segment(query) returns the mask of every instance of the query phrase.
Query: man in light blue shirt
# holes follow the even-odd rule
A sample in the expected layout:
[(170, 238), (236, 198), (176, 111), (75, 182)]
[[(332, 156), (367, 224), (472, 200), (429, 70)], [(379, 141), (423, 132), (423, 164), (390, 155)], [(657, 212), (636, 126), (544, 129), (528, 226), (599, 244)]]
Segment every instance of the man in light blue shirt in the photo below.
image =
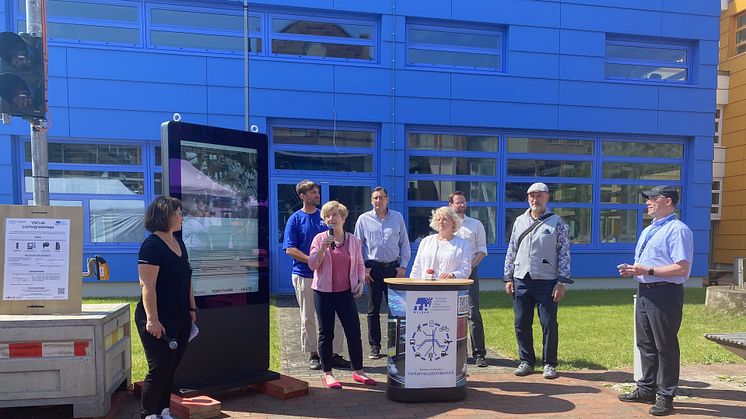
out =
[(385, 297), (387, 308), (387, 286), (382, 279), (389, 277), (404, 277), (407, 265), (411, 256), (411, 251), (406, 227), (401, 213), (388, 208), (389, 200), (388, 194), (385, 188), (379, 186), (374, 189), (371, 196), (372, 210), (364, 213), (357, 219), (355, 230), (356, 237), (361, 241), (363, 255), (366, 267), (366, 281), (369, 285), (368, 296), (368, 336), (370, 348), (369, 359), (376, 359), (380, 357), (381, 342), (380, 311), (382, 301)]
[(620, 275), (624, 277), (634, 276), (638, 282), (637, 303), (635, 310), (635, 318), (637, 346), (641, 355), (642, 377), (637, 382), (637, 390), (618, 396), (621, 401), (654, 404), (649, 411), (650, 415), (661, 416), (673, 413), (673, 399), (678, 386), (680, 366), (680, 354), (677, 334), (681, 325), (684, 294), (683, 285), (689, 276), (693, 259), (693, 235), (688, 226), (676, 219), (675, 210), (679, 197), (678, 190), (671, 186), (661, 185), (641, 193), (646, 199), (647, 212), (653, 219), (652, 224), (643, 230), (635, 250), (634, 265), (622, 264), (618, 266)]

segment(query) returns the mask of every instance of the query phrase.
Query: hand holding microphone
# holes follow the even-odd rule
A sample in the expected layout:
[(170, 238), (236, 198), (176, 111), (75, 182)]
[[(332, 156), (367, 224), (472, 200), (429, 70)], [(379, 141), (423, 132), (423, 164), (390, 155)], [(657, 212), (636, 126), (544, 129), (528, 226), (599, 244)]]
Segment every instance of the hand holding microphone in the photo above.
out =
[(329, 224), (328, 227), (328, 235), (333, 238), (332, 239), (330, 246), (331, 249), (335, 249), (336, 247), (336, 245), (334, 239), (334, 231), (335, 225), (333, 224)]

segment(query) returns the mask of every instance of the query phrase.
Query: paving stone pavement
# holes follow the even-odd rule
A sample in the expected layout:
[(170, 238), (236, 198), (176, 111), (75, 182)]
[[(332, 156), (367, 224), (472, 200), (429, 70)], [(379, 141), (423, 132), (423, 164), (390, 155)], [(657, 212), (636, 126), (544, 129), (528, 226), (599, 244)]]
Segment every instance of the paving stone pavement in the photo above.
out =
[[(298, 313), (294, 297), (278, 297), (279, 321), (282, 342), (281, 373), (309, 381), (309, 395), (284, 402), (253, 390), (245, 390), (215, 396), (222, 404), (221, 418), (355, 417), (374, 416), (389, 418), (462, 417), (472, 418), (525, 416), (542, 418), (549, 417), (573, 418), (648, 417), (648, 405), (618, 402), (617, 395), (625, 388), (629, 388), (633, 380), (631, 371), (559, 371), (560, 377), (555, 380), (546, 380), (538, 373), (522, 378), (513, 376), (514, 361), (489, 353), (491, 366), (484, 368), (469, 367), (467, 398), (459, 402), (413, 404), (393, 402), (386, 397), (385, 359), (369, 360), (367, 351), (366, 304), (364, 299), (358, 302), (363, 338), (365, 369), (380, 383), (373, 388), (351, 381), (350, 371), (339, 371), (335, 374), (345, 387), (340, 391), (323, 388), (320, 381), (321, 372), (308, 370), (306, 355), (300, 353)], [(746, 363), (688, 366), (682, 368), (679, 395), (675, 400), (676, 416), (690, 418), (746, 418)], [(31, 410), (0, 411), (0, 418), (24, 418), (45, 419), (70, 417), (69, 410), (48, 408)], [(130, 396), (112, 418), (119, 419), (139, 419), (139, 398)], [(385, 327), (385, 314), (381, 324)]]

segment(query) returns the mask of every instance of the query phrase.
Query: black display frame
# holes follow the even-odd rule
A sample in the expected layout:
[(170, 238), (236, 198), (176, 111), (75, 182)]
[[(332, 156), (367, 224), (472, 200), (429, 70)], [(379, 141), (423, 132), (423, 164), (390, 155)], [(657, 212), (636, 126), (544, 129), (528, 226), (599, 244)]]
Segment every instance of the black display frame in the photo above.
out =
[(256, 179), (258, 231), (257, 244), (259, 251), (257, 257), (258, 291), (229, 294), (195, 296), (198, 309), (196, 322), (200, 330), (199, 335), (190, 343), (176, 372), (173, 391), (184, 397), (208, 394), (278, 378), (279, 374), (269, 371), (269, 290), (270, 286), (269, 269), (269, 170), (268, 138), (265, 134), (173, 121), (161, 124), (162, 164), (162, 180), (164, 187), (172, 197), (182, 199), (181, 154), (182, 141), (204, 144), (206, 148), (217, 145), (244, 148), (257, 151), (257, 175)]

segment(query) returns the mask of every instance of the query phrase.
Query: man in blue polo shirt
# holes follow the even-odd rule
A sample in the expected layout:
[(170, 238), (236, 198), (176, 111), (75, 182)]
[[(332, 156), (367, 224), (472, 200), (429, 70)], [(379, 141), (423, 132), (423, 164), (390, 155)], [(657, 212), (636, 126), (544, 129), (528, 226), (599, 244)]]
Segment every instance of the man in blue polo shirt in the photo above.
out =
[(676, 219), (675, 210), (679, 197), (678, 190), (671, 186), (661, 185), (641, 193), (646, 199), (647, 212), (653, 219), (652, 223), (643, 230), (635, 250), (634, 265), (623, 264), (618, 266), (620, 275), (624, 277), (634, 276), (638, 282), (637, 303), (635, 310), (636, 338), (641, 357), (642, 377), (637, 382), (637, 389), (619, 396), (620, 401), (655, 404), (649, 410), (650, 415), (661, 416), (673, 413), (673, 399), (678, 386), (680, 367), (680, 354), (677, 334), (681, 325), (684, 294), (683, 284), (688, 280), (693, 259), (693, 235), (688, 226)]
[[(322, 223), (319, 209), (317, 207), (320, 203), (320, 188), (315, 182), (308, 180), (303, 180), (296, 185), (296, 191), (303, 204), (302, 208), (291, 215), (286, 224), (284, 234), (283, 248), (287, 254), (293, 258), (292, 282), (300, 311), (301, 323), (301, 344), (304, 351), (309, 354), (309, 367), (312, 371), (321, 369), (320, 359), (318, 353), (318, 332), (315, 314), (313, 291), (311, 287), (313, 279), (313, 272), (307, 264), (311, 243), (314, 237), (319, 233), (327, 230), (327, 226)], [(332, 359), (333, 367), (340, 368), (349, 368), (351, 364), (340, 355), (343, 347), (343, 330), (338, 319), (336, 318), (333, 345), (334, 355)]]

